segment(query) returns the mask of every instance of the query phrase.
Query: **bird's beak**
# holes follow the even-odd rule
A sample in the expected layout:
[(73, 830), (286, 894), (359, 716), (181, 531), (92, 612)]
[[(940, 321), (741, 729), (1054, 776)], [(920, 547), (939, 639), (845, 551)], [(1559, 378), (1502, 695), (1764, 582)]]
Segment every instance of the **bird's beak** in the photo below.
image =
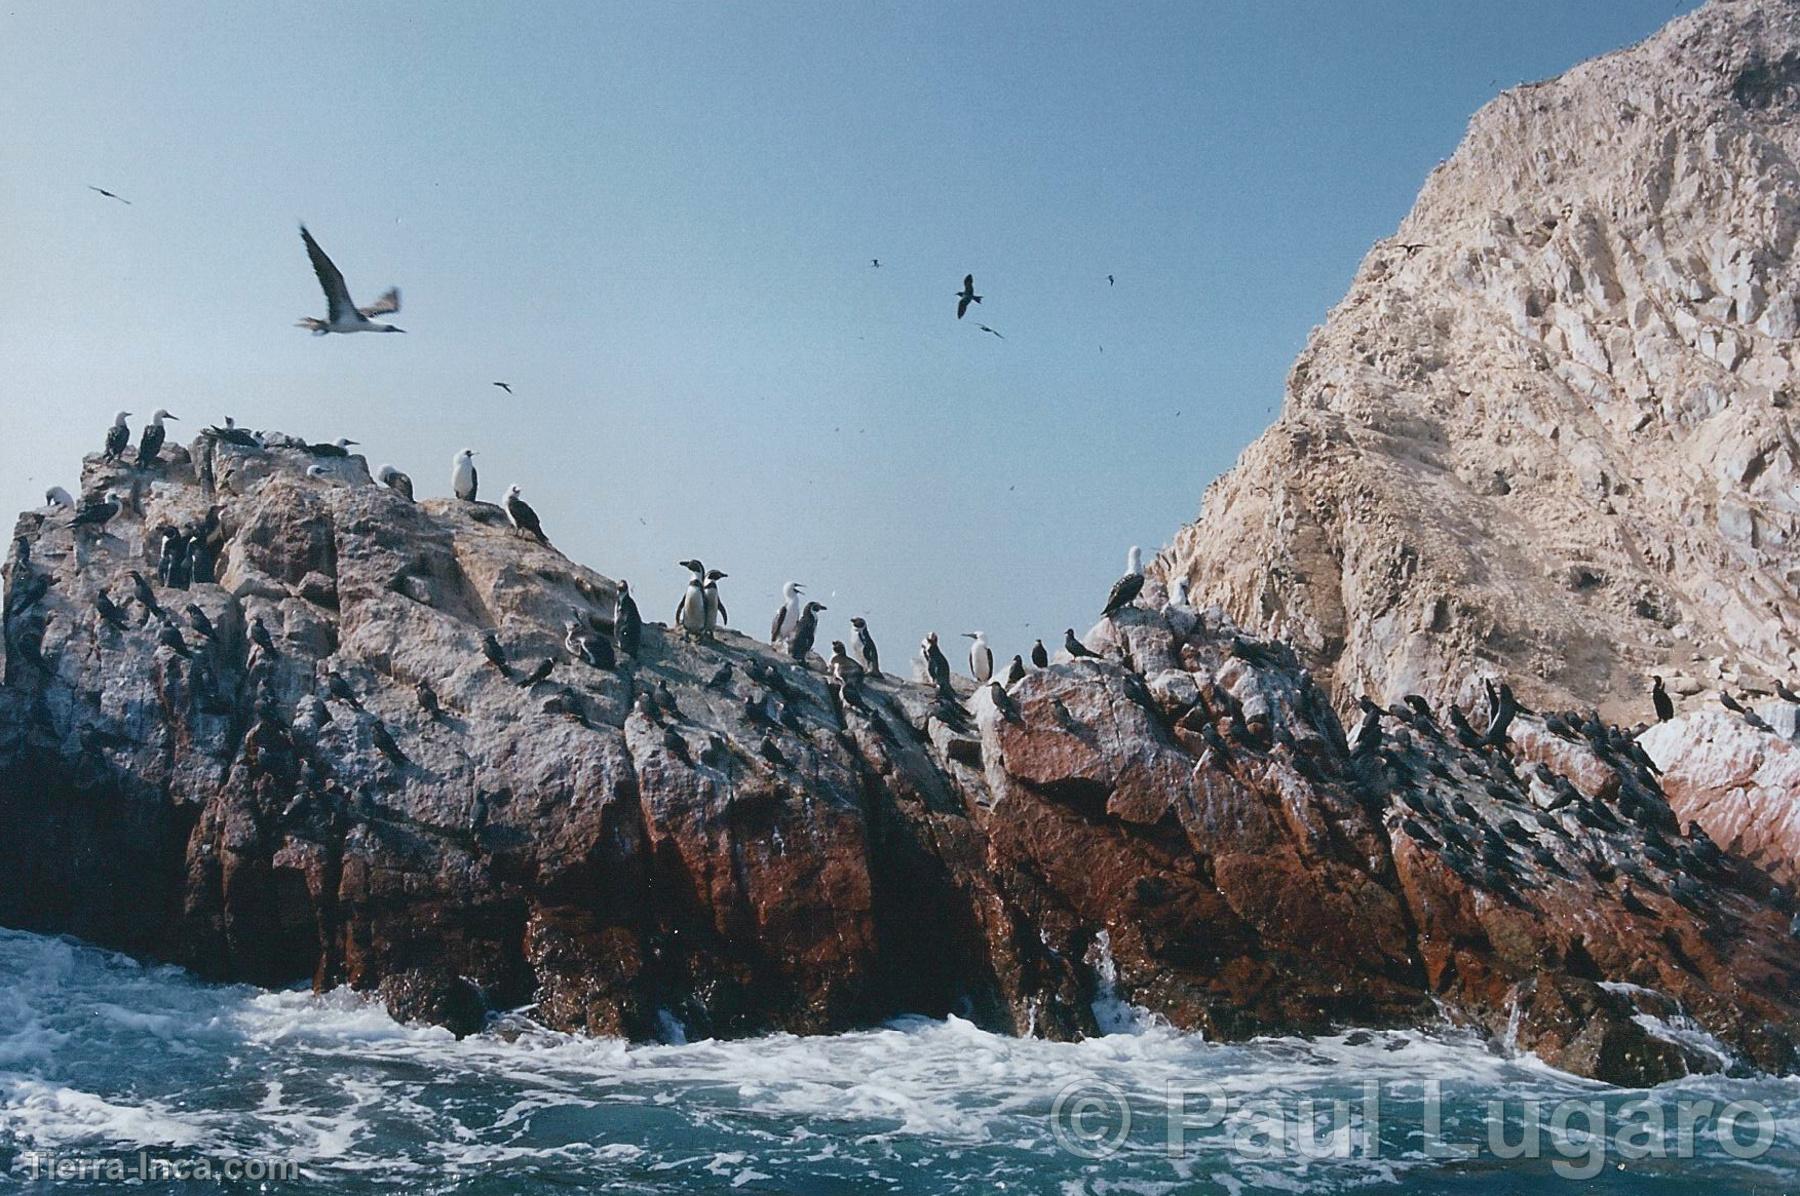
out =
[(976, 638), (975, 633), (962, 633), (962, 638), (968, 638), (972, 639)]
[(165, 419), (179, 421), (180, 417), (170, 414), (164, 416)]
[(731, 575), (722, 571), (718, 575), (718, 579), (722, 579), (726, 578)]
[(346, 445), (360, 445), (360, 442), (352, 440), (347, 440)]

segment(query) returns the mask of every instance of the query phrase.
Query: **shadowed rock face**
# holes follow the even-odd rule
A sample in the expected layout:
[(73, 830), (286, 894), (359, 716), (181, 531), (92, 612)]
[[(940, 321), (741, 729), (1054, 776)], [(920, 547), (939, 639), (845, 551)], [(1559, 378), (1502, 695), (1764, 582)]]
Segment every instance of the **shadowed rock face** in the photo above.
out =
[[(348, 457), (314, 481), (297, 450), (247, 451), (198, 441), (145, 477), (89, 459), (83, 488), (136, 487), (139, 502), (96, 534), (71, 527), (68, 513), (23, 515), (7, 572), (6, 679), (0, 690), (0, 921), (172, 959), (213, 977), (378, 989), (396, 1013), (470, 1030), (487, 1009), (537, 1001), (537, 1017), (556, 1027), (647, 1038), (677, 1019), (692, 1035), (830, 1031), (904, 1012), (961, 1013), (995, 1029), (1068, 1038), (1096, 1031), (1091, 1003), (1105, 977), (1122, 997), (1214, 1037), (1462, 1019), (1583, 1073), (1637, 1082), (1716, 1065), (1646, 1031), (1634, 1010), (1684, 1011), (1756, 1067), (1788, 1067), (1800, 1025), (1800, 949), (1763, 873), (1685, 834), (1628, 739), (1600, 726), (1559, 735), (1522, 716), (1506, 749), (1467, 747), (1431, 717), (1406, 711), (1350, 745), (1326, 698), (1289, 649), (1186, 611), (1132, 608), (1088, 636), (1105, 661), (1062, 663), (946, 711), (925, 687), (886, 679), (843, 701), (809, 668), (734, 633), (697, 645), (651, 624), (638, 657), (604, 671), (569, 657), (564, 624), (611, 625), (615, 583), (516, 533), (490, 505), (404, 501)], [(213, 512), (215, 563), (184, 590), (155, 582), (157, 529), (202, 527)], [(143, 572), (190, 655), (165, 642), (165, 622), (132, 596), (131, 569)], [(122, 629), (94, 611), (101, 588), (126, 610)], [(507, 649), (510, 677), (482, 655), (490, 629)], [(192, 630), (189, 602), (208, 615), (216, 640)], [(420, 708), (418, 683), (439, 695), (438, 715)], [(548, 680), (520, 683), (548, 658)]]
[(1650, 718), (1649, 674), (1664, 674), (1679, 694), (1721, 684), (1758, 685), (1800, 673), (1800, 447), (1794, 423), (1800, 292), (1795, 195), (1800, 189), (1800, 4), (1792, 0), (1713, 0), (1641, 44), (1505, 92), (1476, 114), (1456, 153), (1433, 170), (1395, 236), (1377, 244), (1293, 368), (1281, 417), (1209, 491), (1199, 520), (1176, 537), (1153, 572), (1188, 578), (1198, 602), (1218, 602), (1242, 627), (1294, 643), (1343, 705), (1359, 696), (1457, 695), (1472, 672), (1501, 673), (1534, 706), (1596, 708), (1625, 723)]

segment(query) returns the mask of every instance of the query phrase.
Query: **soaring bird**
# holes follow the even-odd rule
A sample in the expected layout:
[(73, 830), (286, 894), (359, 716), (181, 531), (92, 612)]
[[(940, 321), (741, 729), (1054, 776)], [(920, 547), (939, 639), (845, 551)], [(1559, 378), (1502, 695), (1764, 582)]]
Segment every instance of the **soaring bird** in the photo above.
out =
[(970, 303), (981, 303), (983, 297), (974, 293), (973, 277), (972, 273), (965, 276), (962, 290), (958, 294), (957, 318), (962, 319)]
[(1100, 659), (1099, 654), (1088, 649), (1075, 635), (1073, 628), (1068, 628), (1065, 633), (1065, 649), (1072, 658), (1087, 658)]
[(1048, 667), (1049, 661), (1048, 653), (1043, 644), (1041, 638), (1035, 640), (1030, 654), (1031, 662), (1036, 668), (1041, 669)]
[(456, 498), (462, 501), (473, 502), (477, 500), (478, 486), (478, 474), (472, 459), (475, 454), (474, 450), (465, 448), (453, 459), (452, 490)]
[(130, 207), (131, 201), (106, 189), (92, 185), (87, 185), (88, 189), (106, 198), (118, 201)]
[(971, 633), (963, 633), (964, 637), (972, 640), (969, 652), (969, 660), (970, 674), (978, 684), (986, 684), (993, 676), (993, 654), (985, 638), (984, 632), (978, 631)]
[(1120, 610), (1132, 603), (1142, 590), (1145, 580), (1139, 547), (1134, 545), (1128, 551), (1127, 571), (1113, 586), (1102, 614), (1102, 618), (1110, 618)]
[(871, 268), (880, 268), (881, 264), (878, 258), (871, 258)]
[(414, 500), (413, 483), (409, 476), (388, 464), (379, 465), (376, 475), (376, 480), (403, 496), (409, 502)]
[(130, 434), (126, 421), (131, 412), (119, 410), (105, 437), (103, 458), (107, 460), (115, 460), (123, 455), (129, 443)]
[(786, 636), (791, 635), (797, 623), (802, 604), (800, 596), (804, 589), (803, 584), (790, 580), (783, 585), (783, 603), (772, 618), (770, 640), (770, 644), (779, 644)]
[(353, 303), (342, 274), (302, 224), (300, 231), (315, 273), (324, 292), (328, 306), (328, 317), (323, 320), (313, 317), (302, 318), (296, 325), (310, 330), (315, 334), (369, 332), (405, 332), (394, 325), (374, 323), (372, 317), (395, 313), (400, 310), (400, 296), (397, 288), (391, 288), (371, 306), (358, 309)]
[(1652, 702), (1658, 721), (1665, 722), (1671, 720), (1674, 716), (1674, 706), (1671, 698), (1665, 688), (1663, 678), (1658, 675), (1653, 675)]
[(880, 678), (882, 674), (879, 665), (879, 657), (878, 650), (864, 619), (858, 615), (850, 619), (853, 628), (861, 661), (868, 676)]
[(994, 335), (997, 339), (1005, 339), (1003, 335), (989, 325), (977, 323), (977, 327), (980, 331)]
[(536, 513), (520, 496), (520, 487), (515, 484), (508, 488), (504, 502), (504, 509), (515, 528), (531, 536), (543, 544), (549, 544)]
[(154, 463), (166, 438), (166, 431), (163, 425), (165, 419), (179, 419), (165, 409), (159, 408), (153, 413), (152, 420), (143, 427), (136, 462), (141, 467)]
[(1114, 285), (1115, 282), (1114, 275), (1110, 273), (1106, 276), (1109, 284), (1109, 287)]
[(502, 381), (494, 381), (491, 385), (501, 389), (509, 395), (513, 393), (512, 389), (509, 383)]
[(616, 610), (614, 622), (616, 645), (619, 651), (633, 657), (637, 655), (641, 644), (642, 630), (641, 614), (630, 592), (628, 580), (621, 578), (617, 584)]

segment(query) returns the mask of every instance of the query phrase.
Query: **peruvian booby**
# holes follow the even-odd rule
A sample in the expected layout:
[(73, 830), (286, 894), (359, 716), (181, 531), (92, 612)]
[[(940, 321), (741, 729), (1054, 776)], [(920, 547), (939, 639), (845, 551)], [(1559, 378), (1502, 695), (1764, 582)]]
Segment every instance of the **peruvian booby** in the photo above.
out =
[(974, 294), (973, 273), (965, 275), (962, 290), (957, 293), (958, 297), (957, 316), (959, 320), (963, 318), (970, 303), (982, 303), (982, 296)]
[(963, 633), (964, 637), (972, 640), (969, 652), (969, 660), (970, 674), (978, 684), (984, 684), (993, 678), (993, 654), (985, 638), (984, 632), (978, 631), (971, 633)]
[(871, 677), (880, 678), (882, 674), (879, 664), (879, 652), (865, 621), (860, 615), (850, 619), (857, 642), (859, 654), (866, 673)]
[(1072, 628), (1068, 628), (1065, 633), (1065, 650), (1071, 657), (1076, 659), (1085, 658), (1100, 659), (1099, 655), (1086, 647), (1076, 636)]
[(700, 561), (692, 559), (677, 562), (690, 571), (690, 580), (676, 609), (674, 623), (684, 634), (696, 638), (704, 636), (706, 631), (705, 594), (705, 568)]
[(542, 529), (538, 514), (521, 498), (519, 485), (515, 484), (508, 487), (503, 505), (509, 519), (515, 528), (531, 536), (541, 543), (547, 545), (548, 541)]
[(1169, 606), (1180, 609), (1188, 607), (1190, 599), (1190, 583), (1186, 577), (1181, 577), (1176, 579), (1170, 593), (1169, 600)]
[(369, 307), (357, 308), (351, 298), (342, 274), (313, 238), (303, 224), (300, 230), (311, 263), (327, 300), (328, 314), (324, 321), (314, 317), (303, 317), (296, 326), (310, 329), (317, 337), (330, 333), (379, 332), (405, 332), (394, 325), (373, 323), (372, 317), (394, 313), (400, 311), (400, 296), (397, 288), (391, 288)]
[(409, 502), (414, 500), (413, 486), (411, 478), (388, 463), (379, 466), (376, 475), (376, 480), (403, 496)]
[(791, 580), (783, 585), (783, 602), (773, 617), (770, 632), (770, 644), (778, 644), (795, 630), (802, 605), (801, 598), (804, 588), (802, 584)]
[(60, 486), (50, 486), (45, 493), (45, 508), (50, 509), (74, 509), (74, 500), (67, 490)]
[(1134, 545), (1129, 549), (1126, 574), (1114, 584), (1102, 614), (1102, 618), (1110, 618), (1120, 610), (1132, 603), (1142, 590), (1145, 580), (1139, 547)]
[(1034, 641), (1030, 656), (1032, 664), (1039, 669), (1047, 668), (1049, 663), (1048, 653), (1043, 644), (1040, 637)]
[(130, 433), (126, 421), (131, 412), (119, 410), (105, 437), (103, 456), (105, 460), (115, 460), (122, 456), (129, 443)]
[(348, 438), (339, 438), (330, 443), (311, 443), (306, 445), (306, 450), (314, 456), (337, 458), (347, 458), (349, 454), (349, 448), (361, 443)]
[(139, 468), (155, 463), (166, 438), (166, 430), (163, 424), (164, 419), (175, 420), (180, 419), (164, 409), (158, 407), (153, 414), (150, 421), (143, 427), (136, 462)]
[(713, 569), (706, 572), (704, 586), (704, 602), (706, 634), (709, 639), (713, 637), (720, 626), (727, 625), (729, 621), (728, 612), (721, 599), (717, 582), (729, 576), (723, 571)]
[(621, 578), (617, 584), (616, 606), (614, 623), (615, 639), (618, 650), (635, 658), (641, 645), (642, 619), (636, 603), (630, 592), (628, 581)]
[(478, 474), (472, 459), (475, 454), (474, 450), (465, 448), (453, 459), (452, 488), (454, 496), (461, 501), (472, 502), (477, 501), (478, 485)]
[(254, 433), (236, 426), (234, 418), (227, 416), (223, 426), (208, 426), (202, 430), (202, 435), (210, 440), (227, 443), (240, 447), (259, 449), (263, 447), (262, 442)]
[(1665, 722), (1671, 720), (1674, 716), (1674, 706), (1671, 698), (1665, 688), (1663, 678), (1658, 675), (1653, 677), (1652, 702), (1658, 721)]
[(829, 608), (815, 601), (808, 601), (802, 609), (789, 648), (791, 657), (798, 661), (804, 661), (813, 648), (816, 639), (818, 619), (816, 614)]

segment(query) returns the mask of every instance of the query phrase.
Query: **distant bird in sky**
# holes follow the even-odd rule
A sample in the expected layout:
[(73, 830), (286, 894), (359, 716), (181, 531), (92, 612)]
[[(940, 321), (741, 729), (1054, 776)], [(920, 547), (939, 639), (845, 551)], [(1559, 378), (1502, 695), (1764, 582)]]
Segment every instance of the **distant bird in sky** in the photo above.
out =
[(871, 258), (871, 268), (880, 268), (881, 264), (878, 258)]
[(511, 386), (508, 382), (500, 381), (494, 381), (491, 385), (501, 389), (510, 395), (513, 393)]
[(129, 206), (131, 201), (108, 190), (92, 185), (88, 185), (88, 189), (95, 192), (104, 197), (118, 201)]
[(1106, 277), (1110, 286), (1113, 286), (1115, 282), (1114, 275), (1109, 273)]
[(343, 275), (302, 224), (300, 231), (316, 275), (327, 299), (328, 315), (323, 321), (314, 317), (303, 317), (296, 326), (310, 329), (315, 334), (367, 332), (405, 332), (394, 325), (373, 323), (373, 317), (394, 313), (400, 311), (400, 296), (397, 288), (390, 288), (372, 306), (357, 308), (350, 296)]
[(478, 490), (478, 474), (472, 459), (475, 454), (474, 450), (465, 448), (454, 458), (452, 485), (454, 496), (460, 500), (470, 502), (476, 501)]
[(962, 290), (958, 294), (959, 301), (957, 309), (957, 318), (962, 319), (966, 312), (967, 308), (971, 302), (978, 304), (982, 302), (982, 296), (975, 294), (972, 273), (965, 276)]
[(977, 327), (980, 331), (994, 335), (997, 339), (1005, 339), (1003, 335), (993, 328), (984, 324), (978, 324)]

